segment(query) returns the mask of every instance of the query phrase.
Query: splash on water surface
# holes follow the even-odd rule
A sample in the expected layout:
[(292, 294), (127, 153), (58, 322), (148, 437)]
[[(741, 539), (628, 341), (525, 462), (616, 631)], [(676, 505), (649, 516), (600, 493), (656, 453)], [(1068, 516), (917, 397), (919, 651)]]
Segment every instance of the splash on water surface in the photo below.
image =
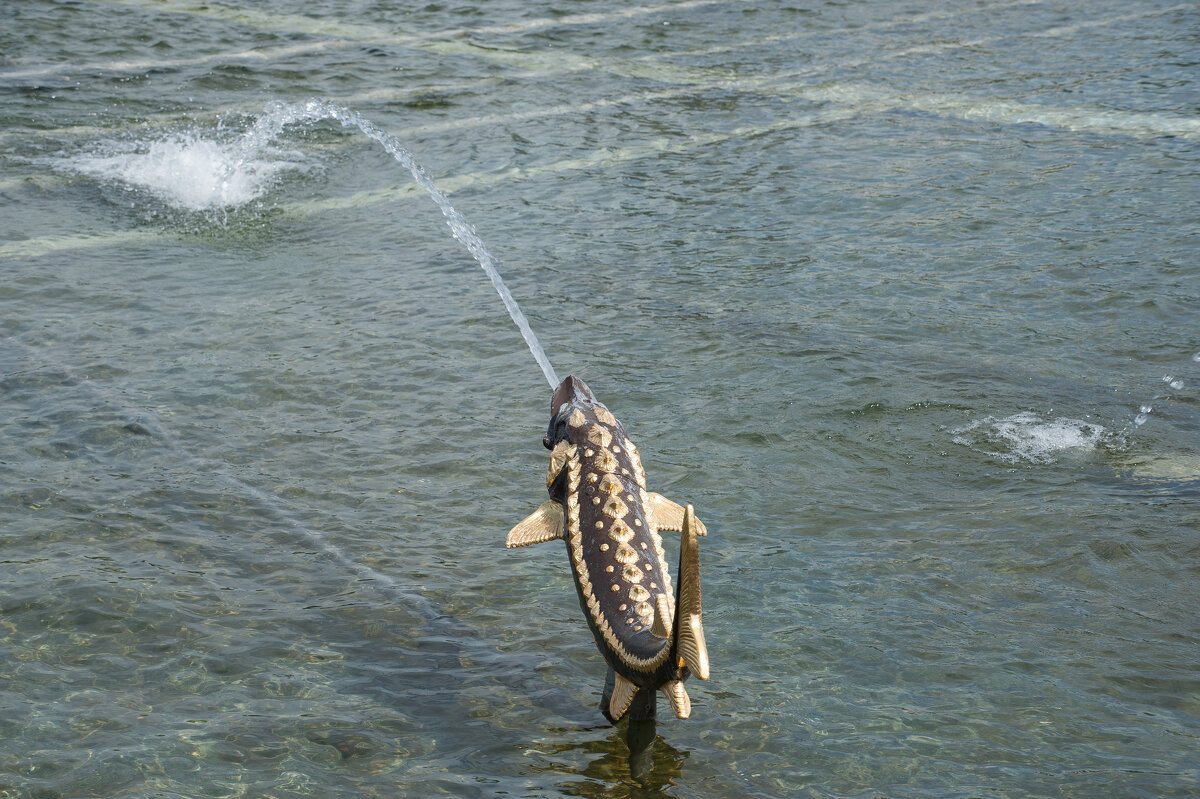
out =
[(237, 139), (225, 141), (195, 133), (169, 134), (149, 142), (118, 142), (101, 145), (96, 152), (67, 159), (62, 165), (69, 170), (101, 180), (117, 181), (130, 188), (148, 192), (169, 206), (188, 211), (204, 211), (245, 205), (261, 197), (284, 172), (303, 170), (306, 166), (291, 154), (279, 152), (253, 130)]
[(952, 431), (954, 442), (1003, 461), (1011, 463), (1052, 463), (1057, 455), (1069, 452), (1083, 453), (1091, 452), (1113, 440), (1114, 436), (1102, 425), (1087, 421), (1062, 417), (1047, 420), (1030, 411), (999, 419), (989, 416)]

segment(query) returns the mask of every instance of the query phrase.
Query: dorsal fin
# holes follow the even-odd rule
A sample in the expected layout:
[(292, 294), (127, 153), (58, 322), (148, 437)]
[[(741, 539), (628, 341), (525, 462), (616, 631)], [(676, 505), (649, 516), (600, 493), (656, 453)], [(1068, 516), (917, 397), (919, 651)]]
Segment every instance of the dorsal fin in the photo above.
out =
[(563, 538), (564, 522), (563, 506), (555, 500), (551, 499), (545, 502), (535, 511), (514, 527), (508, 534), (506, 540), (506, 547), (513, 548)]
[(677, 656), (697, 678), (705, 680), (709, 679), (709, 660), (701, 620), (701, 598), (697, 532), (693, 506), (687, 505), (682, 524), (675, 625), (675, 645)]

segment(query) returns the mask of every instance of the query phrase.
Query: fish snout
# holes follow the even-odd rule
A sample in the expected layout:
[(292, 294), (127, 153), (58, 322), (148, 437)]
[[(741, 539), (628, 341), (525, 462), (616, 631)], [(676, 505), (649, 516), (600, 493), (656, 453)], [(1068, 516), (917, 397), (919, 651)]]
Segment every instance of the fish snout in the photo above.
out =
[(556, 415), (565, 404), (577, 405), (579, 404), (594, 405), (597, 401), (594, 395), (585, 382), (573, 375), (568, 375), (554, 391), (551, 402), (551, 413)]

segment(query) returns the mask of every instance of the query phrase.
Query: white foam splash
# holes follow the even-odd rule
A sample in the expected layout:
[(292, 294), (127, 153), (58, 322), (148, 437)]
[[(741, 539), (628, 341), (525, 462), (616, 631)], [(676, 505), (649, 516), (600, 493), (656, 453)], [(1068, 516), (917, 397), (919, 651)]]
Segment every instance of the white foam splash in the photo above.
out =
[(1052, 463), (1055, 455), (1068, 451), (1092, 452), (1112, 436), (1103, 425), (1087, 421), (1062, 417), (1048, 421), (1030, 411), (999, 419), (989, 416), (952, 431), (954, 442), (1010, 463)]
[(254, 131), (233, 141), (222, 141), (215, 137), (205, 137), (196, 133), (172, 134), (147, 142), (121, 142), (104, 144), (94, 153), (68, 158), (59, 165), (72, 171), (102, 180), (118, 181), (128, 187), (147, 191), (171, 206), (190, 211), (200, 211), (244, 205), (262, 196), (281, 172), (305, 168), (302, 164), (272, 149), (266, 139), (253, 135)]

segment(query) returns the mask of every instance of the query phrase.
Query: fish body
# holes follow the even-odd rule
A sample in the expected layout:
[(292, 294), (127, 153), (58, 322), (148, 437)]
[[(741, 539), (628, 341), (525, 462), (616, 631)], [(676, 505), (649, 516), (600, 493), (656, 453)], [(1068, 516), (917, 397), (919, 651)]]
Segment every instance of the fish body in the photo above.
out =
[[(602, 712), (615, 723), (638, 699), (635, 712), (653, 715), (655, 690), (662, 690), (681, 719), (690, 715), (690, 701), (682, 683), (690, 675), (708, 679), (708, 658), (700, 618), (699, 568), (696, 538), (706, 532), (689, 505), (685, 508), (649, 490), (638, 451), (621, 424), (581, 380), (570, 375), (555, 390), (551, 403), (551, 418), (544, 444), (551, 452), (546, 482), (550, 499), (511, 531), (505, 545), (515, 547), (561, 538), (566, 542), (568, 557), (580, 604), (598, 647), (611, 671), (602, 702)], [(678, 587), (674, 590), (660, 533), (668, 530), (682, 533)]]

